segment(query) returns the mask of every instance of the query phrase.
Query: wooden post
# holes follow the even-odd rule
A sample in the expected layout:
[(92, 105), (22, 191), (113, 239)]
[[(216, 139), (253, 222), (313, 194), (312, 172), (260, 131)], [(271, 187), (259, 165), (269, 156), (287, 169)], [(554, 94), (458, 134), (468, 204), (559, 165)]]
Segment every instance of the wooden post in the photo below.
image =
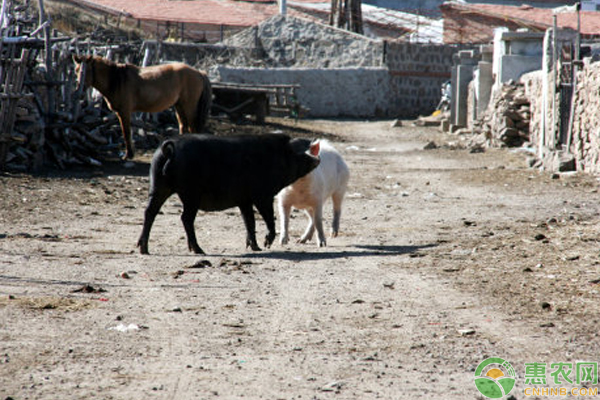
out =
[[(39, 12), (39, 25), (41, 26), (45, 24), (44, 28), (44, 51), (45, 73), (45, 78), (47, 82), (54, 82), (53, 65), (53, 57), (51, 35), (51, 24), (46, 22), (47, 20), (44, 7), (44, 0), (38, 0)], [(56, 86), (47, 86), (47, 110), (45, 110), (45, 126), (51, 126), (56, 114), (57, 108), (55, 98)]]
[(556, 121), (557, 107), (556, 103), (557, 85), (557, 68), (558, 64), (557, 59), (557, 45), (558, 47), (557, 38), (557, 17), (555, 13), (553, 16), (553, 33), (552, 56), (552, 74), (553, 78), (552, 91), (552, 123), (551, 130), (552, 134), (550, 147), (552, 151), (556, 149), (557, 137), (558, 130), (556, 128)]

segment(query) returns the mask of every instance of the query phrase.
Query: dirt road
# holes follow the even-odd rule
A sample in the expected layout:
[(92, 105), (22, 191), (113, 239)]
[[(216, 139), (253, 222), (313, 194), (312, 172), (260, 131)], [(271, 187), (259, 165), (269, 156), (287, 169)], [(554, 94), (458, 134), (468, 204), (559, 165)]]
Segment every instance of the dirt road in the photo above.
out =
[[(514, 397), (523, 399), (525, 363), (597, 361), (600, 348), (597, 331), (600, 272), (599, 243), (597, 229), (600, 199), (597, 179), (588, 175), (554, 175), (525, 168), (525, 155), (501, 149), (472, 154), (461, 148), (461, 138), (443, 136), (433, 128), (391, 127), (389, 121), (374, 122), (304, 121), (301, 126), (336, 135), (344, 141), (334, 143), (346, 159), (352, 174), (342, 217), (340, 237), (328, 240), (327, 248), (293, 243), (254, 253), (246, 252), (244, 226), (237, 210), (199, 215), (196, 221), (199, 245), (209, 254), (201, 257), (188, 253), (177, 198), (169, 199), (150, 236), (150, 256), (139, 256), (135, 244), (140, 233), (147, 193), (147, 154), (131, 169), (114, 168), (43, 177), (14, 175), (0, 176), (0, 399), (307, 399), (482, 399), (474, 384), (474, 368), (487, 357), (498, 356), (510, 362), (518, 374)], [(291, 222), (291, 235), (298, 238), (307, 223), (298, 211)], [(260, 238), (267, 232), (259, 219), (257, 231)], [(439, 147), (423, 150), (433, 140)]]

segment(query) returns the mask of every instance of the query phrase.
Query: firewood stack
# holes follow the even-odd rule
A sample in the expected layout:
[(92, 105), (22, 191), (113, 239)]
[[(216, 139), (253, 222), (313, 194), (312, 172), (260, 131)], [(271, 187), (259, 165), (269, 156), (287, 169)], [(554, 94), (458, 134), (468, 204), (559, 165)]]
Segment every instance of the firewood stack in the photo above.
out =
[[(122, 135), (116, 115), (99, 101), (91, 102), (89, 106), (82, 108), (80, 116), (75, 120), (70, 114), (57, 115), (49, 126), (45, 124), (39, 109), (35, 103), (25, 99), (18, 102), (14, 129), (11, 135), (11, 141), (6, 160), (6, 169), (10, 171), (35, 171), (45, 166), (53, 166), (63, 169), (79, 165), (100, 166), (105, 160), (114, 160), (120, 158), (123, 150)], [(132, 121), (133, 138), (138, 149), (156, 148), (162, 137), (158, 134), (158, 124), (151, 119), (148, 121), (138, 118)]]

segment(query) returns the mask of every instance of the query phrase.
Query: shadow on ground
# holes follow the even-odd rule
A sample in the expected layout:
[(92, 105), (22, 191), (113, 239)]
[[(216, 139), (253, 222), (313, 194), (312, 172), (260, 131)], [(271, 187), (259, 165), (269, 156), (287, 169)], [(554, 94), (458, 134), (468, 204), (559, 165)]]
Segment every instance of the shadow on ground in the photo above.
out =
[(390, 246), (380, 245), (360, 245), (352, 246), (354, 250), (326, 251), (312, 251), (308, 250), (304, 251), (266, 251), (232, 255), (227, 255), (224, 257), (239, 258), (255, 258), (276, 259), (292, 261), (315, 260), (321, 260), (347, 258), (361, 257), (388, 256), (411, 254), (417, 254), (421, 250), (436, 246), (432, 244), (418, 246), (408, 246), (394, 245)]

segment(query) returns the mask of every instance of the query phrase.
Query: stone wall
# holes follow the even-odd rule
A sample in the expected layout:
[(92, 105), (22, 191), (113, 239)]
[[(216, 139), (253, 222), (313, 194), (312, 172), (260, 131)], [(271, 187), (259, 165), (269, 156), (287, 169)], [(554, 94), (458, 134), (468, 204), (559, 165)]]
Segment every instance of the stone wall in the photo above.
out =
[[(543, 137), (545, 124), (545, 131), (552, 132), (551, 95), (546, 96), (548, 103), (546, 108), (549, 112), (544, 112), (543, 96), (544, 88), (544, 75), (541, 70), (524, 75), (521, 79), (525, 86), (527, 96), (531, 103), (530, 142), (535, 146), (537, 155), (543, 163), (544, 168), (551, 170), (561, 170), (564, 164), (574, 159), (576, 170), (592, 173), (600, 173), (600, 115), (598, 111), (600, 107), (600, 62), (592, 63), (589, 59), (585, 62), (583, 70), (578, 73), (578, 79), (575, 96), (575, 104), (573, 118), (572, 140), (570, 149), (557, 149), (551, 146), (553, 138), (549, 137)], [(551, 136), (550, 132), (544, 136)], [(551, 74), (548, 78), (551, 82)]]
[(317, 117), (360, 117), (364, 118), (388, 116), (398, 110), (390, 108), (389, 99), (394, 97), (391, 80), (387, 69), (374, 67), (356, 68), (317, 69), (307, 68), (240, 68), (218, 67), (212, 71), (217, 80), (227, 82), (262, 84), (298, 84), (302, 87), (297, 92), (297, 99), (302, 106), (308, 108), (307, 116)]
[(571, 150), (574, 152), (578, 170), (594, 173), (600, 173), (600, 114), (598, 110), (600, 110), (600, 62), (592, 63), (586, 62), (582, 71), (578, 73), (578, 83), (576, 88), (573, 131), (573, 142)]
[(397, 116), (404, 117), (413, 117), (421, 114), (427, 114), (434, 110), (440, 100), (441, 94), (440, 90), (443, 83), (450, 79), (453, 62), (453, 55), (460, 49), (455, 46), (414, 44), (399, 42), (388, 42), (386, 50), (386, 65), (390, 72), (393, 96), (390, 100), (390, 107), (397, 112)]
[(253, 48), (257, 47), (261, 50), (262, 56), (268, 66), (279, 68), (285, 67), (292, 68), (329, 68), (382, 67), (384, 58), (384, 42), (312, 21), (300, 18), (275, 16), (257, 26), (246, 30), (224, 41), (226, 45), (245, 48)]
[(262, 70), (246, 68), (257, 64), (255, 60), (249, 60), (248, 66), (223, 62), (211, 69), (211, 77), (224, 81), (244, 83), (291, 83), (303, 85), (299, 97), (301, 104), (310, 109), (309, 117), (412, 117), (432, 113), (440, 99), (440, 89), (443, 82), (449, 79), (452, 66), (452, 56), (458, 49), (452, 46), (414, 44), (376, 40), (325, 25), (297, 18), (276, 16), (255, 27), (229, 38), (224, 44), (241, 48), (254, 48), (264, 61)]

